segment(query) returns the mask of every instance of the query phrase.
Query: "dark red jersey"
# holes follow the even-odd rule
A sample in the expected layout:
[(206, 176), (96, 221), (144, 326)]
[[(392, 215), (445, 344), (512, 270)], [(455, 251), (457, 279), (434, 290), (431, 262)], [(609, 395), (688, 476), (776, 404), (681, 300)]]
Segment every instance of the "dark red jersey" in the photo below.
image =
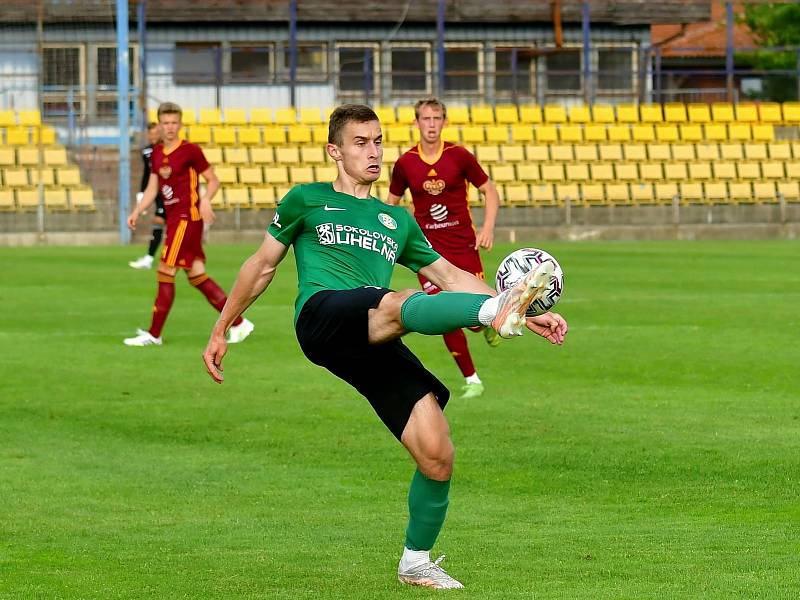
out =
[(159, 182), (159, 190), (163, 199), (167, 221), (173, 223), (179, 220), (201, 221), (198, 207), (199, 201), (199, 174), (205, 171), (209, 166), (200, 147), (195, 144), (182, 140), (180, 144), (170, 152), (165, 152), (163, 144), (156, 145), (151, 156), (152, 172), (158, 176)]
[(430, 163), (424, 158), (419, 145), (407, 151), (399, 158), (392, 171), (390, 193), (401, 197), (407, 188), (411, 191), (415, 218), (434, 249), (445, 255), (448, 251), (461, 252), (469, 248), (474, 249), (476, 239), (468, 203), (467, 192), (469, 183), (480, 188), (489, 178), (472, 154), (463, 147), (445, 141), (438, 155)]

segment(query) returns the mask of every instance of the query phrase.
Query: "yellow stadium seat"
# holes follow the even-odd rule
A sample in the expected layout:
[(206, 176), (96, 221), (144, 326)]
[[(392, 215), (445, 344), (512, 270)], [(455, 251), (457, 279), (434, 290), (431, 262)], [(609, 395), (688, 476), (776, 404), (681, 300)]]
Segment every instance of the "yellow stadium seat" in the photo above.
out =
[(735, 141), (743, 141), (751, 139), (751, 129), (749, 124), (736, 123), (728, 124), (728, 139)]
[[(586, 105), (576, 105), (569, 108), (568, 114), (569, 118), (569, 122), (582, 124), (590, 122), (592, 119), (590, 107)], [(545, 110), (547, 110), (546, 106)]]
[(689, 122), (702, 123), (706, 123), (712, 120), (709, 105), (705, 103), (690, 103), (687, 107), (687, 114)]
[(580, 187), (582, 199), (585, 204), (601, 204), (605, 203), (605, 192), (603, 184), (597, 183), (582, 183)]
[(566, 164), (566, 179), (570, 181), (581, 182), (589, 181), (590, 178), (588, 164), (582, 163)]
[(39, 109), (32, 109), (30, 110), (20, 110), (17, 115), (18, 119), (18, 123), (20, 126), (33, 127), (38, 127), (42, 124)]
[(281, 165), (296, 164), (300, 162), (300, 158), (299, 149), (296, 147), (276, 147), (275, 152), (276, 162)]
[(652, 184), (641, 182), (631, 183), (630, 188), (631, 200), (637, 203), (644, 204), (654, 203), (655, 199), (654, 190)]
[(719, 123), (727, 123), (735, 120), (734, 113), (734, 109), (732, 103), (722, 102), (713, 103), (711, 107), (711, 112), (712, 120)]
[(730, 199), (737, 202), (753, 202), (752, 188), (750, 182), (732, 182), (728, 184), (729, 196)]
[(514, 143), (523, 143), (532, 142), (534, 138), (533, 133), (533, 127), (528, 124), (517, 123), (511, 125), (511, 136)]
[(470, 123), (470, 114), (468, 106), (453, 106), (447, 108), (447, 119), (451, 125), (465, 125)]
[(484, 130), (482, 126), (467, 125), (462, 127), (461, 131), (462, 139), (465, 144), (469, 144), (482, 143), (485, 139), (484, 134)]
[(570, 183), (559, 183), (555, 185), (556, 193), (559, 203), (565, 204), (568, 201), (572, 203), (580, 203), (580, 190), (578, 184)]
[[(322, 148), (318, 146), (314, 146), (310, 147), (300, 147), (300, 156), (302, 164), (320, 164), (325, 162), (325, 154)], [(386, 163), (386, 153), (384, 149), (384, 160)]]
[(527, 204), (530, 199), (530, 195), (529, 186), (525, 184), (508, 184), (504, 186), (504, 198), (505, 202), (512, 205), (519, 204)]
[(722, 181), (730, 181), (735, 180), (737, 176), (736, 171), (736, 165), (734, 162), (724, 161), (718, 161), (711, 164), (713, 168), (713, 178)]
[(77, 210), (87, 210), (91, 211), (95, 210), (94, 196), (92, 188), (87, 186), (71, 187), (69, 194), (71, 208)]
[(236, 167), (225, 165), (220, 165), (215, 167), (215, 173), (221, 184), (234, 184), (238, 182), (238, 175)]
[(632, 163), (628, 164), (623, 163), (621, 164), (615, 164), (615, 170), (616, 178), (621, 181), (634, 181), (639, 179), (638, 168), (637, 164)]
[(679, 191), (682, 203), (691, 203), (695, 204), (704, 202), (703, 184), (698, 182), (681, 182), (679, 185)]
[(754, 140), (761, 141), (772, 141), (774, 138), (774, 128), (772, 124), (754, 124), (752, 127), (752, 136)]
[(497, 124), (513, 124), (519, 122), (519, 114), (516, 105), (498, 105), (495, 110), (496, 120)]
[(594, 163), (590, 164), (591, 176), (591, 181), (604, 182), (615, 181), (615, 176), (612, 164), (602, 163)]
[(675, 182), (662, 182), (654, 184), (655, 196), (655, 200), (659, 202), (666, 203), (672, 202), (676, 198), (680, 196), (678, 184)]
[(14, 210), (16, 207), (15, 199), (14, 190), (10, 188), (0, 188), (0, 211), (5, 211)]
[(537, 205), (552, 205), (556, 203), (556, 198), (553, 184), (535, 184), (530, 186), (531, 202)]
[(783, 162), (777, 161), (762, 161), (760, 164), (761, 171), (763, 179), (772, 180), (784, 178), (784, 169)]
[(262, 143), (260, 128), (252, 126), (247, 126), (238, 128), (238, 142), (243, 145), (250, 146), (258, 145)]
[(471, 117), (471, 122), (474, 124), (491, 124), (495, 123), (494, 113), (491, 106), (473, 106), (470, 111)]
[(493, 163), (500, 162), (500, 151), (498, 145), (478, 145), (475, 150), (475, 155), (480, 163)]
[(315, 166), (316, 180), (325, 182), (330, 181), (334, 181), (338, 176), (338, 169), (334, 166)]
[(47, 186), (55, 185), (54, 169), (48, 167), (44, 168), (37, 168), (29, 169), (31, 185), (37, 186), (40, 182)]
[(40, 155), (37, 147), (27, 146), (29, 147), (21, 147), (17, 149), (17, 164), (23, 166), (38, 165), (40, 162)]
[(800, 201), (800, 182), (796, 181), (777, 182), (777, 191), (786, 201), (793, 202)]
[[(657, 104), (643, 104), (639, 107), (641, 119), (640, 120), (644, 123), (652, 123), (663, 122), (664, 118), (661, 105)], [(619, 109), (618, 114), (619, 116)]]
[(670, 146), (667, 144), (651, 143), (647, 145), (647, 152), (649, 160), (654, 161), (667, 161), (671, 160), (671, 155)]
[(525, 160), (524, 146), (520, 145), (505, 144), (507, 145), (501, 145), (502, 160), (506, 162), (521, 162)]
[(623, 159), (622, 148), (622, 144), (599, 144), (599, 155), (601, 160), (608, 161), (620, 161)]
[(553, 161), (570, 161), (574, 160), (573, 147), (569, 144), (560, 144), (550, 146), (550, 156)]
[(264, 167), (264, 177), (265, 183), (274, 185), (289, 184), (289, 179), (288, 172), (286, 166), (276, 166), (274, 167)]
[(60, 146), (52, 146), (44, 149), (43, 153), (44, 163), (51, 166), (58, 166), (67, 164), (68, 160), (66, 149)]
[(27, 145), (30, 143), (36, 143), (30, 138), (28, 127), (15, 127), (6, 129), (6, 144), (14, 146)]
[(592, 120), (596, 123), (613, 123), (615, 119), (613, 106), (605, 104), (595, 104), (592, 108)]
[[(46, 146), (56, 144), (57, 141), (55, 129), (51, 127), (44, 124), (38, 131), (40, 132), (41, 144)], [(32, 142), (36, 144), (36, 128), (32, 132)]]
[(775, 182), (771, 181), (764, 181), (760, 182), (754, 182), (753, 187), (753, 191), (754, 197), (757, 202), (776, 202), (777, 198)]
[(608, 202), (612, 204), (627, 204), (631, 203), (630, 191), (627, 183), (605, 183), (605, 194)]
[(507, 126), (490, 125), (485, 127), (486, 142), (489, 142), (505, 144), (509, 141), (508, 130)]
[[(399, 158), (401, 154), (401, 149), (397, 146), (384, 146), (383, 151), (383, 162), (387, 164), (394, 164)], [(320, 149), (322, 153), (322, 160), (314, 162), (325, 162), (326, 158), (325, 153)], [(313, 161), (306, 161), (304, 158), (304, 162), (311, 162)]]
[(663, 171), (661, 163), (642, 163), (639, 165), (640, 175), (641, 179), (645, 181), (659, 181), (664, 179)]
[(249, 123), (253, 125), (263, 126), (268, 125), (272, 125), (274, 122), (272, 110), (269, 108), (260, 107), (256, 108), (250, 108)]
[(211, 131), (213, 143), (217, 145), (231, 145), (236, 144), (236, 133), (233, 128), (220, 126), (212, 126)]
[(676, 103), (666, 103), (664, 106), (664, 120), (668, 122), (678, 123), (687, 122), (686, 106), (682, 103)]
[(627, 125), (611, 125), (607, 128), (608, 140), (614, 142), (628, 142), (631, 138), (630, 127)]
[[(767, 144), (769, 157), (774, 160), (789, 160), (791, 157), (791, 145), (787, 143), (776, 142)], [(0, 164), (2, 164), (1, 160)]]
[(323, 124), (325, 121), (322, 117), (321, 111), (319, 107), (308, 107), (300, 109), (299, 119), (299, 123), (307, 125)]
[(719, 148), (717, 144), (713, 143), (702, 143), (695, 146), (697, 158), (699, 160), (704, 160), (711, 161), (718, 160), (720, 157)]
[(567, 115), (565, 107), (559, 104), (546, 104), (543, 113), (545, 122), (553, 124), (564, 123), (567, 121)]
[(191, 108), (182, 108), (181, 120), (184, 125), (194, 125), (197, 121), (197, 115), (195, 109)]
[(727, 185), (723, 182), (706, 182), (703, 184), (704, 192), (704, 197), (706, 202), (717, 203), (725, 202), (727, 199)]
[(646, 155), (646, 146), (643, 144), (625, 144), (623, 149), (625, 160), (630, 161), (642, 162), (647, 160)]
[(800, 124), (800, 102), (784, 102), (782, 107), (783, 121), (788, 124)]
[(208, 108), (204, 109), (200, 109), (198, 122), (202, 125), (220, 125), (222, 122), (222, 114), (219, 108)]
[(249, 154), (246, 148), (239, 146), (235, 147), (227, 148), (224, 149), (224, 162), (237, 165), (246, 164), (250, 162)]
[(588, 124), (584, 126), (584, 136), (587, 142), (600, 142), (606, 140), (606, 129), (605, 125), (599, 124)]
[[(245, 109), (241, 108), (227, 108), (223, 110), (224, 123), (229, 126), (243, 126), (248, 124), (247, 115)], [(201, 113), (201, 119), (202, 117), (202, 111)]]
[(575, 160), (585, 162), (591, 162), (599, 160), (597, 146), (593, 144), (574, 145)]
[(534, 128), (534, 133), (536, 141), (540, 143), (553, 143), (557, 141), (557, 128), (553, 125), (539, 125)]
[(257, 186), (249, 188), (252, 205), (256, 208), (270, 208), (275, 207), (276, 203), (275, 198), (275, 191), (273, 187), (269, 186)]
[(697, 161), (699, 162), (692, 162), (688, 163), (688, 171), (690, 179), (700, 181), (709, 180), (712, 178), (711, 167), (711, 163)]
[(406, 125), (391, 125), (386, 127), (384, 133), (386, 136), (386, 141), (393, 144), (409, 144), (411, 141), (411, 135), (409, 127)]
[(267, 147), (261, 146), (259, 147), (252, 147), (249, 149), (250, 153), (250, 162), (257, 164), (265, 164), (274, 163), (274, 153), (272, 147)]
[(745, 158), (749, 160), (767, 160), (767, 151), (766, 144), (762, 143), (745, 143), (743, 146)]
[(306, 144), (312, 142), (312, 130), (306, 125), (293, 125), (288, 127), (288, 142), (294, 144)]
[(737, 170), (739, 179), (744, 180), (756, 180), (761, 178), (760, 165), (756, 162), (742, 161), (737, 164)]
[(675, 181), (685, 181), (688, 177), (688, 173), (686, 163), (664, 163), (664, 173), (665, 179)]
[(274, 115), (274, 122), (279, 125), (293, 125), (297, 123), (297, 114), (295, 109), (290, 107), (285, 108), (280, 108), (275, 110)]
[(540, 174), (539, 165), (535, 163), (516, 164), (516, 175), (518, 180), (526, 182), (536, 182), (540, 180)]
[(763, 102), (758, 105), (759, 111), (759, 120), (763, 123), (779, 123), (783, 121), (782, 117), (781, 106), (779, 103), (771, 102)]
[(250, 185), (261, 185), (264, 181), (262, 166), (255, 165), (239, 166), (238, 173), (238, 181), (243, 184)]
[(532, 124), (537, 124), (542, 123), (543, 119), (541, 107), (537, 105), (524, 105), (519, 107), (519, 120), (521, 123)]
[(16, 163), (16, 154), (13, 148), (4, 147), (0, 144), (0, 166), (14, 166)]
[(745, 122), (757, 122), (759, 119), (756, 105), (752, 103), (740, 103), (735, 106), (736, 116), (736, 121)]
[(195, 125), (188, 128), (188, 140), (193, 143), (198, 144), (211, 144), (211, 129), (209, 126), (201, 125)]
[[(446, 126), (442, 128), (441, 136), (444, 141), (446, 141), (458, 144), (461, 140), (460, 141), (461, 129), (457, 126)], [(415, 140), (418, 133), (418, 129), (413, 129), (413, 133), (415, 134)]]
[(583, 141), (583, 127), (576, 125), (561, 125), (559, 129), (560, 142), (573, 143), (579, 143)]
[[(679, 124), (679, 136), (682, 141), (690, 142), (703, 140), (703, 131), (700, 125), (692, 124)], [(720, 127), (724, 130), (724, 126)]]
[(4, 169), (3, 172), (2, 180), (5, 186), (10, 187), (25, 187), (31, 185), (28, 176), (28, 170), (24, 168), (13, 167)]
[(655, 126), (655, 135), (657, 140), (664, 142), (673, 142), (680, 140), (679, 135), (678, 126), (671, 124), (660, 124)]
[(0, 127), (12, 127), (17, 125), (16, 116), (14, 110), (0, 110)]
[(244, 186), (228, 186), (223, 189), (224, 195), (224, 199), (228, 207), (250, 207), (250, 196), (249, 189)]
[(711, 141), (724, 141), (728, 139), (728, 136), (725, 125), (713, 123), (704, 125), (704, 139)]
[[(639, 112), (639, 107), (634, 104), (621, 104), (616, 107), (616, 121), (620, 123), (636, 123), (640, 121)], [(660, 114), (657, 121), (661, 121)], [(658, 106), (659, 114), (660, 112), (660, 106)]]
[(491, 176), (493, 181), (497, 183), (513, 182), (515, 179), (515, 173), (513, 165), (491, 165)]
[(397, 115), (396, 122), (400, 124), (409, 125), (416, 120), (415, 110), (413, 106), (405, 105), (397, 107), (396, 113)]
[(800, 142), (791, 142), (792, 152), (793, 157), (796, 159), (800, 159)]
[(691, 144), (672, 144), (672, 154), (674, 160), (684, 161), (695, 160), (695, 147)]
[(317, 125), (311, 127), (312, 141), (314, 143), (323, 145), (327, 144), (328, 136), (328, 125)]
[(289, 175), (291, 182), (295, 184), (306, 183), (310, 183), (314, 181), (314, 175), (313, 168), (309, 166), (304, 167), (289, 167)]
[(218, 147), (214, 146), (206, 146), (202, 147), (202, 151), (206, 159), (206, 161), (213, 165), (219, 164), (224, 162), (223, 158), (222, 149)]
[(720, 145), (720, 156), (722, 160), (743, 160), (743, 151), (741, 143), (724, 143)]
[(548, 146), (535, 144), (526, 144), (525, 149), (526, 157), (528, 161), (534, 161), (545, 162), (550, 160)]
[(158, 123), (159, 120), (158, 115), (158, 107), (149, 107), (147, 110), (147, 116), (148, 122), (152, 123), (153, 122)]
[(20, 210), (36, 210), (39, 205), (39, 193), (37, 188), (19, 188), (15, 190), (16, 202), (17, 205)]
[(541, 179), (546, 182), (560, 182), (565, 180), (564, 167), (562, 164), (543, 164), (540, 169), (541, 175)]
[(394, 108), (390, 106), (377, 106), (373, 108), (379, 120), (383, 126), (395, 123), (396, 119)]

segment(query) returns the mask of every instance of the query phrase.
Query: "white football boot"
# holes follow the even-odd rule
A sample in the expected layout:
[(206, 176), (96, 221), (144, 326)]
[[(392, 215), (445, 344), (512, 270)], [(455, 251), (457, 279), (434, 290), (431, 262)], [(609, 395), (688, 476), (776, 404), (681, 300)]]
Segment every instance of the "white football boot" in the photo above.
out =
[(129, 262), (129, 266), (135, 269), (149, 269), (153, 267), (154, 257), (149, 255), (145, 255), (140, 258)]
[(147, 346), (151, 345), (162, 346), (162, 338), (152, 336), (147, 330), (137, 329), (137, 334), (135, 337), (127, 338), (123, 341), (126, 346)]
[(254, 324), (245, 317), (242, 322), (237, 326), (231, 326), (226, 335), (226, 341), (229, 343), (238, 343), (247, 338), (254, 329)]
[(398, 580), (404, 584), (441, 589), (460, 589), (464, 588), (463, 584), (452, 577), (438, 565), (446, 557), (442, 555), (434, 562), (428, 561), (412, 567), (404, 571), (398, 565)]
[(509, 338), (522, 335), (526, 320), (525, 314), (530, 304), (542, 296), (550, 283), (555, 268), (552, 262), (545, 261), (529, 272), (512, 287), (501, 293), (498, 297), (499, 302), (497, 312), (492, 322), (492, 327), (502, 338)]

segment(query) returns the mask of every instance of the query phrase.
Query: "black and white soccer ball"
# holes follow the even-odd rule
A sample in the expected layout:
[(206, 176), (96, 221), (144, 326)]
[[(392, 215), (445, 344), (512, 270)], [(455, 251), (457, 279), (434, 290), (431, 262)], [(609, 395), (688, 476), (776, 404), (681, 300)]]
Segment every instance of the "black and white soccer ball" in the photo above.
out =
[(497, 292), (502, 292), (513, 286), (527, 273), (542, 263), (548, 261), (553, 262), (554, 270), (550, 282), (543, 296), (531, 303), (526, 313), (527, 316), (537, 316), (549, 311), (557, 304), (563, 291), (563, 271), (555, 258), (544, 250), (533, 248), (523, 248), (515, 251), (502, 260), (498, 268), (495, 279)]

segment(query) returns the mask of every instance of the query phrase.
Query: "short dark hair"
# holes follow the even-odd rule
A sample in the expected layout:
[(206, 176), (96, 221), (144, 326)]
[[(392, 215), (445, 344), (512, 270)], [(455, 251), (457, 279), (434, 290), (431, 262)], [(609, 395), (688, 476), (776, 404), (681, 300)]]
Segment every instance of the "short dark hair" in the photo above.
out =
[(171, 102), (164, 102), (159, 105), (157, 113), (159, 118), (164, 114), (177, 114), (182, 118), (182, 110), (179, 105)]
[(154, 129), (159, 126), (159, 124), (155, 122), (149, 122), (147, 125), (147, 130), (150, 131)]
[(380, 121), (375, 112), (369, 106), (354, 104), (346, 104), (338, 107), (334, 110), (329, 119), (328, 143), (341, 146), (343, 142), (342, 136), (345, 125), (350, 122), (363, 123), (373, 121)]
[(421, 108), (425, 106), (429, 106), (440, 109), (442, 112), (443, 119), (447, 119), (447, 112), (446, 107), (444, 103), (438, 99), (434, 97), (429, 97), (420, 100), (416, 103), (415, 108), (415, 119), (419, 119)]

